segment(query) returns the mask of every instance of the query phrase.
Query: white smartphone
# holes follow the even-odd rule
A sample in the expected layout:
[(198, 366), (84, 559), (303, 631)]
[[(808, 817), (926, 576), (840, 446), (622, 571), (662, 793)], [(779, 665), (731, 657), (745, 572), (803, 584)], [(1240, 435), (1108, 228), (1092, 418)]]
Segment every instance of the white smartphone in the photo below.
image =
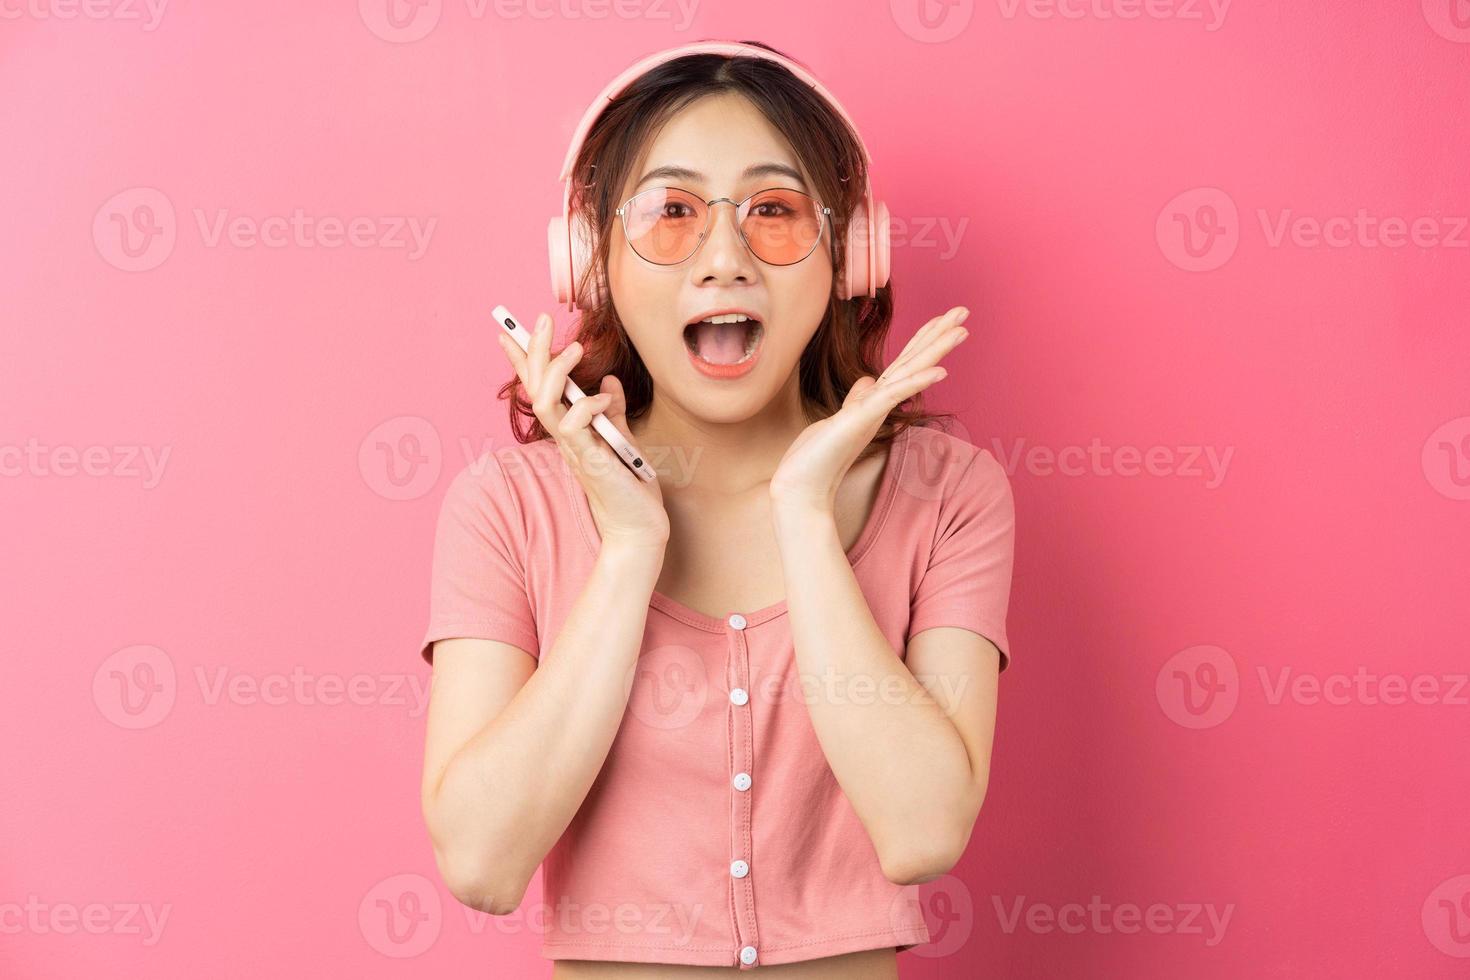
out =
[[(644, 481), (655, 481), (658, 475), (646, 462), (641, 454), (601, 412), (593, 416), (591, 425), (613, 449), (619, 458)], [(523, 350), (529, 354), (530, 334), (510, 313), (504, 306), (498, 305), (492, 310), (492, 315), (500, 326), (508, 333)], [(565, 384), (564, 396), (569, 403), (574, 403), (587, 396), (569, 377)]]

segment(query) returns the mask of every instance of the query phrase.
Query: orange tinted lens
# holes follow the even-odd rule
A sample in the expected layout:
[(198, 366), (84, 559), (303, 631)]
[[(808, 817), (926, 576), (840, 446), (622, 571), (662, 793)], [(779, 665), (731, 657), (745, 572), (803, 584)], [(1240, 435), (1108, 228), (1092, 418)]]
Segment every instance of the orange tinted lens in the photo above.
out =
[(646, 260), (660, 264), (674, 264), (687, 258), (695, 251), (705, 227), (705, 203), (688, 193), (671, 188), (654, 188), (634, 196), (625, 207), (624, 221), (625, 233), (633, 250)]
[(812, 252), (820, 236), (822, 225), (819, 207), (815, 199), (801, 192), (788, 189), (771, 189), (760, 192), (752, 198), (742, 228), (753, 252), (765, 262), (776, 265), (787, 265), (801, 260)]

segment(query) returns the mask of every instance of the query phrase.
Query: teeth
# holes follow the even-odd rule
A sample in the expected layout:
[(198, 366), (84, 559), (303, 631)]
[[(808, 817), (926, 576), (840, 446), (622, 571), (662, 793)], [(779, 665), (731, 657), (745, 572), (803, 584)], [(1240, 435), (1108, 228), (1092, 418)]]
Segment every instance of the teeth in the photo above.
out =
[(713, 323), (732, 323), (745, 322), (752, 318), (742, 314), (734, 313), (736, 314), (725, 314), (703, 318), (700, 322)]
[(745, 353), (741, 360), (741, 363), (752, 354), (762, 331), (759, 326), (749, 331), (748, 332), (745, 344)]

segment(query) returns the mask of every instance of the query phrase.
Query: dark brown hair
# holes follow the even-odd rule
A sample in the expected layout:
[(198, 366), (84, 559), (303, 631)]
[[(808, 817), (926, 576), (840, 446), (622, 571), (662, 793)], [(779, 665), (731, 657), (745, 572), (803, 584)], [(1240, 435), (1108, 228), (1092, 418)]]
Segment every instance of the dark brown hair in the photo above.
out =
[[(604, 375), (615, 374), (624, 386), (629, 420), (642, 416), (652, 402), (653, 380), (619, 320), (611, 298), (606, 271), (619, 194), (648, 137), (672, 115), (701, 97), (732, 91), (745, 97), (785, 136), (815, 183), (815, 195), (832, 209), (834, 276), (824, 320), (799, 359), (798, 371), (801, 400), (810, 422), (836, 413), (857, 378), (879, 375), (893, 312), (892, 284), (879, 288), (876, 297), (836, 298), (836, 277), (845, 259), (847, 227), (868, 179), (858, 136), (822, 97), (783, 66), (763, 57), (704, 54), (687, 55), (664, 63), (640, 76), (600, 112), (573, 164), (570, 208), (594, 230), (593, 261), (585, 275), (597, 277), (604, 300), (582, 313), (574, 334), (584, 353), (569, 375), (584, 391), (595, 394)], [(533, 411), (517, 376), (500, 388), (498, 398), (510, 400), (511, 428), (522, 444), (550, 437)], [(891, 411), (863, 456), (881, 450), (904, 428), (954, 414), (924, 412), (921, 392)], [(580, 295), (590, 295), (586, 282), (574, 284)], [(760, 42), (745, 42), (790, 57)]]

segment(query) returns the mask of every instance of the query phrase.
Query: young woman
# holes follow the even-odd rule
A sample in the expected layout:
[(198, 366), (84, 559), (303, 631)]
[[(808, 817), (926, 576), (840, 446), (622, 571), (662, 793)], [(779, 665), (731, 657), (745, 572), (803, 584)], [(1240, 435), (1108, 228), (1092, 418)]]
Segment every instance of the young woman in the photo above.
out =
[[(506, 385), (519, 444), (490, 453), (456, 477), (445, 499), (436, 538), (430, 620), (421, 654), (434, 666), (422, 795), (440, 874), (459, 901), (499, 916), (515, 911), (544, 860), (544, 906), (533, 919), (557, 978), (682, 978), (753, 967), (784, 978), (895, 978), (897, 951), (930, 940), (914, 887), (950, 871), (965, 849), (987, 788), (999, 674), (1010, 661), (1005, 623), (1015, 522), (1008, 480), (994, 457), (930, 424), (916, 397), (946, 374), (938, 362), (966, 337), (963, 306), (923, 324), (889, 365), (877, 371), (892, 313), (891, 286), (841, 297), (848, 226), (868, 187), (865, 151), (842, 113), (769, 47), (699, 44), (675, 51), (607, 102), (576, 153), (570, 204), (595, 233), (585, 278), (575, 285), (583, 313), (576, 339), (552, 357), (550, 316), (539, 317), (529, 353), (500, 337), (515, 378)], [(601, 411), (656, 465), (658, 482), (641, 482), (588, 425)], [(594, 394), (568, 408), (560, 397), (568, 376)]]

